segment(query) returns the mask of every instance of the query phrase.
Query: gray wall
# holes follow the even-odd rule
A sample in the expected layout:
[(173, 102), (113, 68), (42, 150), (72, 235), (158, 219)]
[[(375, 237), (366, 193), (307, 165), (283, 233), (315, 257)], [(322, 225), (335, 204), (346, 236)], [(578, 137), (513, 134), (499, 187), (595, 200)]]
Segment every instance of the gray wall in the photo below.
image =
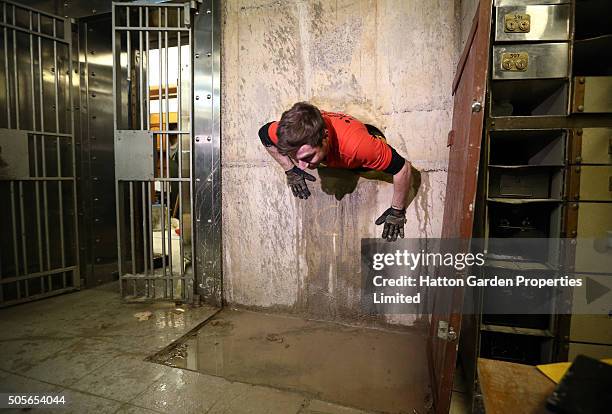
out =
[[(444, 202), (448, 153), (446, 142), (452, 119), (451, 85), (459, 52), (462, 10), (459, 0), (349, 1), (247, 1), (225, 1), (223, 20), (223, 69), (222, 132), (224, 287), (225, 300), (232, 304), (293, 311), (325, 319), (358, 319), (361, 281), (359, 257), (361, 237), (379, 237), (381, 229), (372, 222), (390, 205), (392, 184), (360, 178), (356, 184), (354, 176), (329, 173), (310, 186), (314, 196), (307, 200), (295, 199), (286, 186), (284, 172), (268, 155), (256, 136), (259, 126), (276, 119), (296, 101), (309, 100), (325, 110), (346, 112), (381, 128), (392, 145), (421, 171), (421, 185), (416, 197), (408, 209), (407, 237), (437, 237), (440, 233)], [(412, 324), (414, 316), (388, 319), (394, 323)]]
[(461, 34), (460, 43), (461, 46), (460, 51), (462, 51), (465, 44), (468, 36), (471, 29), (473, 19), (477, 10), (479, 0), (461, 0), (460, 31)]

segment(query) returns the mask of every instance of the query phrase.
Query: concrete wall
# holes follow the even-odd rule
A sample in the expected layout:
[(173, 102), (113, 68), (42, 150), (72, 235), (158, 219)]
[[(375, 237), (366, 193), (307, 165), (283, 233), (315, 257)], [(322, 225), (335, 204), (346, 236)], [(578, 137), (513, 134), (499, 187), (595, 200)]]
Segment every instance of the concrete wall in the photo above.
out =
[(462, 51), (472, 26), (473, 19), (477, 10), (479, 0), (461, 0), (460, 17), (460, 51)]
[[(224, 294), (226, 302), (247, 306), (287, 310), (325, 319), (358, 319), (360, 295), (360, 238), (380, 236), (381, 228), (374, 225), (374, 220), (390, 205), (392, 184), (329, 171), (315, 172), (319, 180), (310, 186), (313, 196), (307, 200), (295, 199), (286, 185), (283, 171), (269, 156), (259, 142), (257, 131), (262, 124), (276, 119), (296, 101), (307, 100), (326, 110), (345, 112), (383, 129), (389, 142), (421, 171), (421, 186), (415, 199), (408, 209), (407, 237), (437, 237), (440, 233), (444, 202), (448, 153), (446, 143), (452, 117), (451, 85), (459, 52), (461, 8), (459, 0), (395, 0), (248, 1), (226, 0), (224, 6), (223, 21), (222, 134)], [(389, 322), (411, 324), (413, 317), (402, 317)]]

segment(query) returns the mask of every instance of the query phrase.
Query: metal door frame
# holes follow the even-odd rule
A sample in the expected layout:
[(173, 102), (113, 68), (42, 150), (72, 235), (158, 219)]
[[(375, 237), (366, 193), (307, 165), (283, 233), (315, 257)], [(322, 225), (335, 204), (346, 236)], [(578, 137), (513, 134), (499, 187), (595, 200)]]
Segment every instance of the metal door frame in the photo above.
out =
[[(0, 254), (0, 307), (33, 300), (55, 295), (80, 288), (78, 239), (76, 163), (73, 97), (73, 68), (72, 25), (70, 19), (7, 0), (0, 0), (3, 18), (0, 24), (4, 35), (3, 52), (6, 93), (6, 129), (1, 132), (7, 141), (14, 139), (28, 140), (21, 158), (28, 164), (22, 173), (0, 177), (0, 184), (9, 183), (11, 217), (13, 270), (9, 274)], [(30, 85), (26, 86), (31, 107), (20, 108), (20, 98), (24, 93), (18, 72), (18, 33), (27, 35), (29, 42), (29, 77)], [(33, 183), (35, 209), (35, 234), (28, 234), (26, 215), (31, 214), (23, 199), (30, 196), (23, 188)], [(57, 262), (52, 256), (52, 246), (57, 244), (50, 236), (51, 207), (58, 212), (60, 258)], [(43, 58), (50, 49), (45, 43), (52, 42), (53, 67), (43, 67)], [(28, 239), (34, 237), (38, 258), (28, 254)], [(45, 99), (45, 87), (49, 84), (52, 77), (52, 103)], [(55, 139), (55, 158), (49, 158), (45, 152)], [(15, 286), (16, 297), (7, 300), (5, 288)], [(54, 190), (57, 182), (57, 206), (51, 205), (50, 192)], [(50, 109), (55, 113), (54, 120), (45, 125), (45, 115)], [(61, 48), (66, 48), (65, 62), (61, 66), (58, 51), (63, 52)], [(27, 15), (28, 23), (24, 25), (15, 17), (19, 14)], [(8, 53), (10, 33), (12, 36), (12, 57)], [(64, 108), (70, 115), (64, 114), (61, 125), (59, 111)], [(30, 282), (39, 279), (40, 286), (33, 287)], [(67, 164), (72, 166), (69, 176), (65, 173)], [(55, 177), (49, 174), (53, 164), (56, 171)], [(60, 99), (60, 82), (63, 89), (63, 103)], [(26, 110), (31, 110), (31, 121), (22, 122), (30, 116)], [(47, 33), (43, 24), (53, 26)], [(66, 203), (70, 192), (72, 203)], [(68, 72), (60, 74), (60, 67)], [(55, 124), (52, 131), (48, 129), (50, 125)], [(61, 147), (68, 145), (69, 151)]]
[[(458, 64), (452, 90), (454, 97), (453, 128), (459, 126), (466, 131), (464, 135), (451, 130), (448, 145), (450, 147), (447, 188), (441, 238), (461, 241), (460, 248), (464, 252), (469, 252), (474, 220), (474, 204), (476, 196), (481, 143), (483, 138), (484, 116), (484, 105), (489, 67), (489, 43), (491, 31), (492, 0), (480, 0), (474, 18), (469, 36)], [(463, 312), (464, 288), (458, 287), (447, 293), (442, 290), (436, 290), (433, 299), (433, 306), (428, 339), (428, 356), (435, 414), (447, 413), (450, 407), (452, 387), (458, 348), (457, 340), (460, 334)], [(463, 270), (456, 273), (456, 278), (462, 278), (467, 270)], [(452, 328), (454, 335), (448, 334)]]

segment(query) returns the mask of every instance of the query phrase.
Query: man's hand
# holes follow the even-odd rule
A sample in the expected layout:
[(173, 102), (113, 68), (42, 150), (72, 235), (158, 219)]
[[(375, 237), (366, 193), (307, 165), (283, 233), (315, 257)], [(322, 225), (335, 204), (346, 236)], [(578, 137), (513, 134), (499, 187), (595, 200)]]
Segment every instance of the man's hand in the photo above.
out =
[(285, 172), (287, 179), (287, 184), (291, 189), (295, 197), (299, 197), (301, 199), (307, 199), (311, 194), (306, 184), (306, 179), (312, 182), (317, 181), (315, 177), (304, 171), (296, 166), (293, 167), (293, 168)]
[(395, 241), (399, 234), (399, 237), (404, 238), (404, 225), (407, 221), (405, 217), (405, 209), (397, 209), (390, 206), (375, 222), (376, 226), (384, 223), (384, 230), (383, 228), (382, 238), (388, 241)]

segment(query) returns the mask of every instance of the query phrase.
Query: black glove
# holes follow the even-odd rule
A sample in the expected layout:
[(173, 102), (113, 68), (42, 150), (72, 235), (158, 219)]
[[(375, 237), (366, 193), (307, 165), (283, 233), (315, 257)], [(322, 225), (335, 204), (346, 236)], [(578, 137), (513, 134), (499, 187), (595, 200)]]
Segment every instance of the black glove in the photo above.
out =
[(382, 238), (388, 241), (395, 241), (399, 234), (400, 238), (404, 238), (404, 225), (407, 221), (405, 217), (405, 209), (400, 210), (390, 207), (375, 221), (376, 226), (384, 223), (384, 230), (383, 228)]
[(285, 172), (287, 179), (287, 184), (291, 189), (295, 197), (299, 197), (301, 199), (307, 199), (311, 194), (306, 184), (305, 179), (313, 182), (317, 180), (315, 177), (304, 171), (296, 166), (293, 167), (293, 168)]

